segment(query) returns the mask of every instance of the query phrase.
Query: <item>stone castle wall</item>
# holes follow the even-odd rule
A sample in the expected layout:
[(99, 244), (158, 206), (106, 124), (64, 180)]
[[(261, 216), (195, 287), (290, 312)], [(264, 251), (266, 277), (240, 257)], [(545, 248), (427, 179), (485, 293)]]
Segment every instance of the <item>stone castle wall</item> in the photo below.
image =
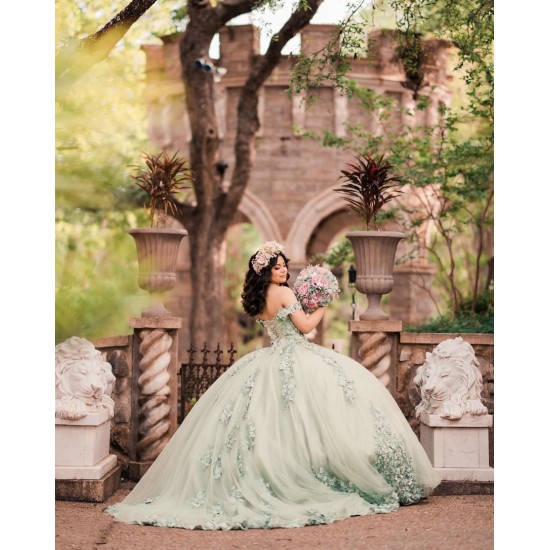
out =
[[(359, 222), (347, 209), (344, 200), (334, 192), (342, 168), (354, 158), (350, 152), (332, 148), (326, 148), (295, 129), (323, 132), (329, 130), (344, 138), (347, 134), (345, 121), (359, 122), (374, 132), (383, 133), (374, 120), (365, 114), (357, 99), (343, 95), (329, 83), (319, 89), (319, 100), (310, 108), (306, 109), (301, 96), (287, 94), (292, 59), (285, 57), (262, 88), (259, 104), (260, 129), (257, 134), (255, 158), (249, 183), (234, 223), (251, 222), (264, 240), (276, 240), (284, 244), (292, 261), (291, 281), (313, 254), (325, 251), (333, 239)], [(411, 116), (394, 112), (390, 126), (433, 124), (438, 118), (437, 106), (451, 102), (447, 65), (450, 44), (442, 39), (425, 42), (431, 56), (425, 75), (429, 85), (422, 92), (431, 98), (430, 106), (424, 111), (415, 111), (412, 92), (401, 85), (406, 76), (396, 54), (394, 31), (379, 30), (368, 35), (374, 55), (373, 59), (350, 59), (350, 76), (360, 85), (390, 96), (402, 107), (410, 109)], [(181, 34), (162, 37), (163, 45), (143, 45), (146, 56), (146, 99), (148, 107), (149, 133), (152, 146), (187, 153), (191, 136), (187, 117), (178, 48)], [(229, 183), (234, 165), (234, 144), (237, 102), (252, 55), (259, 54), (258, 29), (250, 25), (225, 27), (220, 34), (220, 59), (215, 64), (228, 70), (215, 86), (218, 124), (222, 141), (222, 158), (229, 164), (224, 180)], [(435, 269), (422, 254), (417, 260), (400, 265), (395, 287), (390, 296), (391, 316), (406, 323), (426, 320), (433, 312), (433, 304), (428, 294)], [(171, 295), (170, 309), (188, 323), (190, 293), (188, 244), (185, 238), (180, 251), (178, 283)], [(310, 25), (301, 32), (301, 45), (305, 50), (322, 47), (333, 36), (335, 25)], [(179, 349), (183, 351), (189, 347), (188, 336), (182, 331)], [(406, 253), (408, 245), (403, 241), (397, 250), (398, 257)]]

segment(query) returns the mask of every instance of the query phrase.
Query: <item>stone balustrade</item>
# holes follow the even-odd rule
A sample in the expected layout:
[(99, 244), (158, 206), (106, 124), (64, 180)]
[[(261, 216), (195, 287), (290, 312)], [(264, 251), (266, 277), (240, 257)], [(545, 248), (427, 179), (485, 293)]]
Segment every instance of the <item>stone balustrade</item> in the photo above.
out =
[[(443, 340), (460, 336), (472, 345), (479, 361), (483, 379), (482, 399), (490, 414), (494, 415), (494, 336), (490, 334), (410, 333), (402, 332), (400, 321), (352, 321), (352, 357), (376, 375), (386, 386), (395, 399), (415, 432), (419, 436), (419, 421), (415, 415), (415, 407), (421, 400), (418, 389), (413, 380), (418, 368), (423, 364), (427, 353)], [(103, 358), (111, 364), (116, 380), (112, 394), (115, 404), (115, 412), (111, 428), (111, 452), (116, 454), (123, 470), (123, 475), (128, 476), (133, 463), (133, 476), (139, 479), (146, 469), (144, 454), (140, 457), (140, 424), (140, 402), (144, 403), (151, 398), (142, 394), (138, 381), (144, 367), (143, 356), (139, 350), (142, 340), (139, 335), (142, 330), (165, 329), (175, 339), (178, 324), (164, 327), (150, 326), (152, 322), (141, 318), (132, 321), (136, 334), (91, 340), (95, 347), (102, 352)], [(177, 359), (176, 338), (169, 347), (170, 365), (161, 371), (170, 373), (170, 396), (168, 400), (170, 412), (162, 418), (170, 427), (157, 446), (164, 447), (164, 436), (170, 437), (177, 428), (177, 410), (176, 373), (178, 366)], [(494, 427), (489, 430), (490, 465), (493, 466)]]
[(102, 354), (102, 358), (111, 364), (113, 373), (116, 379), (112, 395), (115, 405), (114, 417), (111, 422), (111, 452), (116, 453), (124, 476), (137, 480), (141, 477), (177, 429), (177, 372), (179, 368), (177, 345), (177, 334), (181, 326), (181, 319), (176, 317), (142, 317), (130, 319), (130, 324), (134, 329), (134, 334), (91, 340), (94, 345)]

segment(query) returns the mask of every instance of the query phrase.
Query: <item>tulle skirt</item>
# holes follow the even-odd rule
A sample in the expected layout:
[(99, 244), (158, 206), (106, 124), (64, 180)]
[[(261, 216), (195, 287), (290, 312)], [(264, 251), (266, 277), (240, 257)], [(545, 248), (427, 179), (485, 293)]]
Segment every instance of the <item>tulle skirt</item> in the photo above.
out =
[(272, 346), (253, 352), (242, 358), (220, 377), (197, 402), (157, 459), (128, 496), (119, 504), (106, 508), (106, 512), (123, 522), (191, 529), (233, 529), (291, 527), (329, 523), (352, 516), (393, 512), (401, 505), (415, 503), (428, 495), (440, 481), (416, 436), (390, 393), (370, 372), (353, 360), (334, 351), (305, 342), (291, 345)]

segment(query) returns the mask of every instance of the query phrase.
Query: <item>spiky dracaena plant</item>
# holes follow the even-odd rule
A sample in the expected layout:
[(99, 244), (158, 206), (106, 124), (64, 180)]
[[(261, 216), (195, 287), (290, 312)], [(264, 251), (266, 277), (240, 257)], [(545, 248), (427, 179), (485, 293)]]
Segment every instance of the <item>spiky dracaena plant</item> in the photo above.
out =
[(160, 222), (164, 227), (168, 214), (175, 214), (180, 207), (174, 196), (175, 192), (191, 188), (191, 186), (186, 186), (185, 183), (194, 181), (186, 160), (178, 157), (178, 151), (171, 157), (164, 151), (156, 155), (143, 153), (146, 168), (136, 166), (137, 172), (133, 176), (134, 182), (148, 194), (150, 204), (143, 206), (149, 209), (149, 216), (152, 226), (158, 227)]
[(378, 159), (374, 159), (370, 155), (356, 156), (357, 164), (347, 164), (347, 170), (341, 170), (342, 176), (338, 179), (343, 179), (347, 182), (334, 190), (344, 195), (346, 201), (354, 212), (365, 221), (368, 231), (373, 226), (376, 230), (376, 216), (385, 204), (402, 192), (396, 188), (402, 185), (402, 179), (396, 176), (391, 175), (390, 170), (394, 167), (384, 160), (384, 153)]

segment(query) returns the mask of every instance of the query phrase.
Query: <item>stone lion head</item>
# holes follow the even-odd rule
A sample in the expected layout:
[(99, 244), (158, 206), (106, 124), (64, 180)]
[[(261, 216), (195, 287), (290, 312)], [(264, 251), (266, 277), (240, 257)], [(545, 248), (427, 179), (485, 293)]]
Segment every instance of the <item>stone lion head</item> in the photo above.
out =
[(419, 387), (422, 400), (416, 408), (416, 417), (423, 411), (429, 414), (434, 414), (451, 419), (459, 419), (465, 414), (481, 415), (487, 413), (487, 408), (481, 403), (482, 377), (481, 372), (472, 346), (458, 337), (453, 339), (447, 339), (436, 346), (432, 352), (428, 352), (424, 363), (418, 370), (413, 382)]
[(114, 414), (114, 402), (110, 396), (115, 380), (110, 364), (101, 359), (101, 353), (95, 349), (92, 343), (85, 339), (77, 337), (72, 337), (55, 347), (56, 366), (56, 417), (74, 420), (85, 417), (89, 412), (99, 410), (103, 408), (107, 409), (110, 419)]

